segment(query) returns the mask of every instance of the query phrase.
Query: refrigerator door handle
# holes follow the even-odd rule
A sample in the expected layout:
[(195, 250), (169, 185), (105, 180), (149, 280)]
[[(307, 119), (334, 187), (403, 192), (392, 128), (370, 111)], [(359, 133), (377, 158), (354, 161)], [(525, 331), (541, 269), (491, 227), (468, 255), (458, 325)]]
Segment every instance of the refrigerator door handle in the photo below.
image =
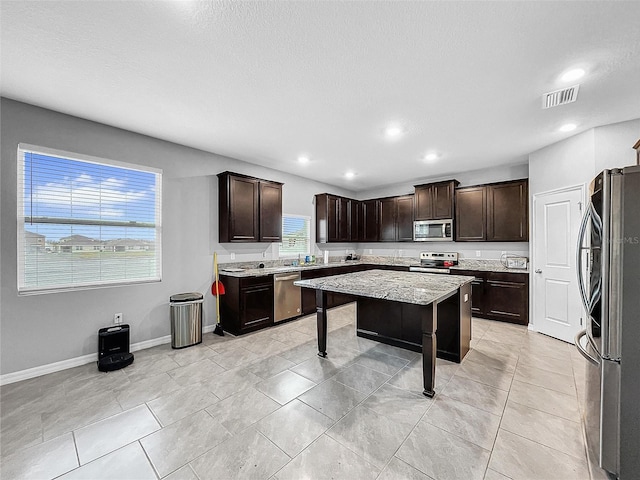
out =
[(587, 226), (591, 220), (592, 210), (592, 205), (590, 204), (584, 215), (580, 226), (578, 235), (577, 256), (576, 264), (577, 266), (578, 286), (582, 302), (587, 313), (590, 313), (590, 306), (587, 297), (586, 287), (584, 283), (583, 268), (583, 250), (590, 250), (590, 247), (583, 247), (585, 237), (587, 230)]
[[(587, 336), (587, 331), (585, 328), (576, 335), (574, 340), (576, 347), (583, 357), (591, 363), (595, 365), (599, 365), (600, 364), (599, 360), (589, 354), (586, 349), (582, 346), (581, 341), (583, 337)], [(589, 339), (586, 340), (589, 341)]]

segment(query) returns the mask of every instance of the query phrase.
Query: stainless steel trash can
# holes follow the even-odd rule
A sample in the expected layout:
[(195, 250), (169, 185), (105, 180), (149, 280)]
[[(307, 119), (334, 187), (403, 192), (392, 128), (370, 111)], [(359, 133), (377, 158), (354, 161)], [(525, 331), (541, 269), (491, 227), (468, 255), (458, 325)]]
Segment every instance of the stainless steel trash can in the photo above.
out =
[(203, 295), (197, 292), (191, 292), (172, 295), (170, 299), (171, 343), (172, 348), (177, 349), (194, 345), (202, 342), (202, 319)]

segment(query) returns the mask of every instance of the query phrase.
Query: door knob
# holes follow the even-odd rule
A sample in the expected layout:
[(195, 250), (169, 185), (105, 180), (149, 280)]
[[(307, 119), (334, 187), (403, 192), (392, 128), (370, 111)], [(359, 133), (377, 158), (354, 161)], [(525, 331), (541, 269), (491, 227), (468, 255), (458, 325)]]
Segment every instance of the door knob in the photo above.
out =
[(542, 270), (541, 269), (537, 269), (536, 268), (535, 273), (542, 273)]

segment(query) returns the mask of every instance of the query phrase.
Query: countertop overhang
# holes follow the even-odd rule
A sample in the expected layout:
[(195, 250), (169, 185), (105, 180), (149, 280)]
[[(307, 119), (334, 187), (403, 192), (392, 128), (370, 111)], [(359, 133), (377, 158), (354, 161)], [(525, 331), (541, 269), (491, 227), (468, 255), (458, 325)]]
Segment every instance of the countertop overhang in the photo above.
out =
[(297, 281), (293, 284), (305, 288), (309, 288), (357, 296), (421, 305), (427, 305), (439, 302), (451, 296), (462, 286), (473, 281), (475, 277), (467, 276), (434, 274), (415, 272), (401, 272), (385, 270), (369, 270), (367, 271), (350, 273)]

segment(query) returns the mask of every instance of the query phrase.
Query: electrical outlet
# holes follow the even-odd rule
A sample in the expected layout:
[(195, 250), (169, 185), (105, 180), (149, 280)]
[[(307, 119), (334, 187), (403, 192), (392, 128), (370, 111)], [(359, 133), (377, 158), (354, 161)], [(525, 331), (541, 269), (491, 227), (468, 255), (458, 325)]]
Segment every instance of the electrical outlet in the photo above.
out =
[(122, 323), (123, 314), (121, 313), (115, 313), (114, 316), (114, 322), (115, 324), (119, 324)]
[(230, 258), (231, 260), (235, 260), (235, 253), (231, 252), (233, 253), (230, 253)]
[(373, 250), (372, 249), (368, 249), (368, 254), (372, 254), (373, 252)]
[(476, 257), (481, 257), (481, 251), (476, 251)]
[(265, 251), (266, 252), (262, 252), (262, 258), (266, 258), (267, 256), (267, 252)]
[(403, 251), (404, 250), (400, 249), (398, 251), (398, 256), (401, 257), (403, 256)]

